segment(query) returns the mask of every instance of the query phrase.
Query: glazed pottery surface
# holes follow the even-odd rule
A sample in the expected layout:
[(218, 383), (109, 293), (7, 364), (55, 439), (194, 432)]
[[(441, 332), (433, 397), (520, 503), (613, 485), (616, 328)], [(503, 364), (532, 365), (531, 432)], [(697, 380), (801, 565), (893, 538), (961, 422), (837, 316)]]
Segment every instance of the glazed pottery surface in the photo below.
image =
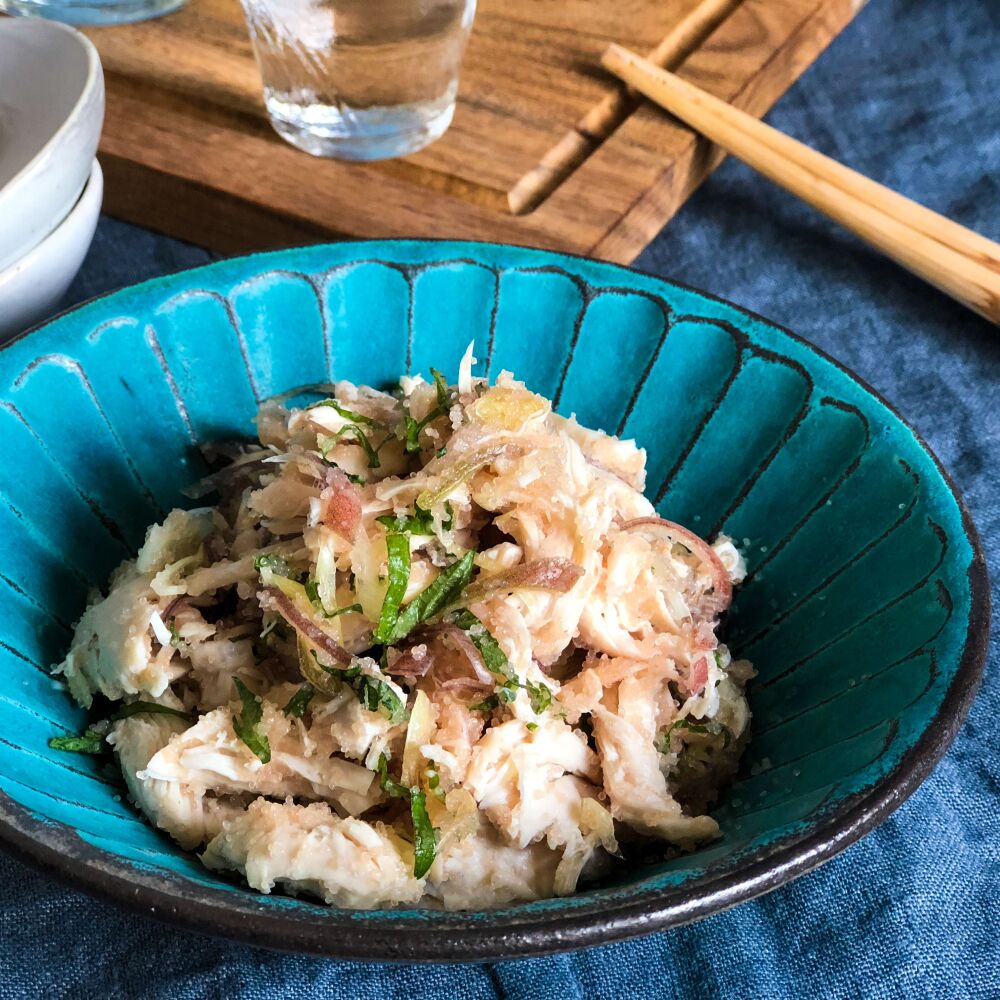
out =
[[(518, 956), (598, 943), (686, 922), (767, 890), (827, 859), (880, 821), (916, 787), (948, 745), (971, 702), (982, 666), (988, 617), (985, 571), (970, 518), (935, 459), (900, 417), (852, 374), (777, 326), (711, 296), (613, 265), (526, 249), (474, 243), (392, 241), (321, 246), (234, 259), (130, 288), (80, 307), (0, 350), (1, 546), (0, 551), (0, 838), (16, 851), (74, 884), (180, 924), (274, 947), (369, 959), (466, 960)], [(477, 913), (344, 911), (279, 895), (264, 896), (209, 872), (142, 820), (97, 760), (48, 749), (50, 735), (81, 730), (87, 719), (47, 670), (62, 657), (88, 594), (142, 542), (146, 526), (186, 500), (179, 490), (206, 472), (199, 446), (214, 439), (251, 436), (258, 401), (294, 386), (345, 379), (387, 388), (403, 374), (440, 368), (453, 379), (468, 342), (475, 343), (476, 373), (493, 377), (506, 368), (580, 422), (637, 440), (648, 451), (648, 494), (663, 515), (709, 537), (729, 533), (746, 555), (749, 572), (728, 619), (728, 642), (759, 671), (750, 688), (754, 731), (741, 774), (715, 810), (723, 836), (694, 853), (625, 871), (572, 897)]]

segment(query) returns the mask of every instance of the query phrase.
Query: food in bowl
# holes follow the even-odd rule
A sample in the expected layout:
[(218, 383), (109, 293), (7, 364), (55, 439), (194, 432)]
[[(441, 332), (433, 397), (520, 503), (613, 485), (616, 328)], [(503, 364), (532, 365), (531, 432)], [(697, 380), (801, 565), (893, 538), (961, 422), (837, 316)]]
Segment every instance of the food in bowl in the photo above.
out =
[(404, 378), (394, 395), (341, 381), (308, 405), (289, 405), (317, 390), (297, 390), (264, 402), (256, 418), (260, 445), (215, 445), (230, 463), (189, 491), (197, 499), (218, 491), (217, 506), (171, 512), (82, 615), (67, 658), (56, 667), (80, 705), (95, 707), (94, 696), (122, 704), (80, 737), (55, 738), (52, 746), (94, 752), (113, 746), (133, 800), (150, 821), (213, 869), (240, 873), (253, 888), (317, 896), (333, 906), (368, 908), (417, 904), (475, 910), (570, 893), (633, 842), (691, 849), (719, 834), (708, 808), (736, 768), (750, 731), (745, 686), (754, 671), (720, 643), (718, 626), (746, 569), (730, 538), (708, 542), (658, 515), (644, 495), (645, 451), (553, 413), (551, 403), (503, 372), (493, 385), (472, 376), (471, 348), (452, 387), (441, 376)]

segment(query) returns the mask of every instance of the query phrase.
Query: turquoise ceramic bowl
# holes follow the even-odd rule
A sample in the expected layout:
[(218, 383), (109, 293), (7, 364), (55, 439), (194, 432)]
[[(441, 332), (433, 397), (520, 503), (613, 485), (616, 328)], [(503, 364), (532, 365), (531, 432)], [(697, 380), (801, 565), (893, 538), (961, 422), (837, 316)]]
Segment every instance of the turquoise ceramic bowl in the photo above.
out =
[[(543, 952), (613, 940), (694, 919), (774, 887), (830, 857), (879, 822), (915, 788), (947, 747), (971, 702), (983, 663), (988, 614), (985, 568), (969, 516), (933, 455), (895, 412), (847, 370), (775, 325), (707, 295), (619, 267), (527, 249), (452, 242), (380, 242), (323, 246), (236, 259), (145, 283), (84, 305), (0, 350), (1, 545), (0, 550), (0, 837), (18, 853), (74, 884), (183, 925), (271, 946), (356, 958), (475, 959)], [(348, 912), (278, 896), (266, 898), (213, 875), (142, 821), (94, 760), (47, 749), (52, 733), (78, 730), (86, 719), (46, 671), (62, 654), (88, 594), (142, 540), (146, 526), (184, 499), (179, 490), (204, 472), (199, 443), (250, 434), (257, 400), (293, 386), (342, 378), (379, 386), (434, 365), (452, 373), (473, 337), (481, 375), (507, 368), (585, 423), (637, 439), (649, 452), (649, 491), (663, 515), (710, 536), (723, 529), (743, 546), (751, 573), (729, 617), (729, 642), (760, 671), (750, 690), (755, 729), (742, 773), (717, 811), (724, 837), (696, 853), (644, 868), (580, 895), (488, 913)]]

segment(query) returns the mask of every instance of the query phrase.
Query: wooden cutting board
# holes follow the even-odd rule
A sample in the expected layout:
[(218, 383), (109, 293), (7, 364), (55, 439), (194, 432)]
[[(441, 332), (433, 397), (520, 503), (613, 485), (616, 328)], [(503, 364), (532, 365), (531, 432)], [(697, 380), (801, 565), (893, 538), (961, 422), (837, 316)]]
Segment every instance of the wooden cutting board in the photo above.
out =
[[(702, 140), (655, 108), (641, 105), (534, 211), (518, 217), (511, 212), (507, 195), (577, 121), (614, 86), (600, 70), (599, 56), (610, 39), (645, 53), (653, 48), (700, 0), (481, 0), (463, 68), (458, 110), (450, 130), (436, 143), (410, 158), (373, 164), (354, 164), (314, 158), (289, 146), (270, 130), (262, 104), (260, 82), (237, 0), (191, 0), (180, 12), (142, 24), (86, 30), (99, 49), (106, 73), (107, 114), (99, 155), (105, 171), (105, 210), (110, 214), (222, 252), (272, 248), (333, 237), (445, 236), (511, 242), (574, 252), (630, 263), (720, 160)], [(745, 0), (687, 57), (680, 74), (754, 114), (763, 114), (850, 20), (864, 0)]]

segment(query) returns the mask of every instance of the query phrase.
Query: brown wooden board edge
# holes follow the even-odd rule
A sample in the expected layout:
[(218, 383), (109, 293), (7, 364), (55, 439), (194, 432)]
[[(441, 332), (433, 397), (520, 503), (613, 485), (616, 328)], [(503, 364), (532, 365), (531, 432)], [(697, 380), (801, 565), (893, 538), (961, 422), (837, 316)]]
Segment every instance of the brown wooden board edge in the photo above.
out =
[[(104, 214), (224, 254), (236, 254), (254, 251), (280, 249), (344, 235), (265, 207), (211, 187), (102, 150), (98, 156), (105, 176)], [(163, 205), (163, 211), (151, 215), (150, 204)], [(261, 231), (269, 234), (266, 240), (259, 239)], [(137, 182), (137, 170), (142, 178)]]
[[(689, 137), (679, 156), (667, 166), (654, 185), (648, 189), (604, 236), (586, 251), (592, 256), (620, 264), (630, 264), (655, 237), (694, 192), (724, 160), (726, 154), (662, 112), (665, 126), (686, 131)], [(764, 71), (749, 79), (731, 103), (757, 117), (763, 117), (858, 13), (867, 0), (828, 0), (771, 55)], [(723, 32), (728, 29), (725, 22), (717, 31)]]
[[(538, 210), (521, 218), (495, 211), (497, 232), (492, 227), (487, 206), (470, 207), (469, 216), (481, 215), (482, 232), (464, 233), (475, 238), (498, 239), (586, 254), (621, 263), (631, 263), (722, 159), (709, 145), (656, 110), (634, 113)], [(107, 174), (105, 210), (108, 214), (223, 253), (277, 248), (336, 237), (357, 238), (369, 235), (335, 225), (310, 222), (206, 184), (102, 148), (101, 161)], [(580, 212), (574, 190), (589, 183), (593, 171), (606, 173), (621, 157), (618, 151), (653, 128), (674, 129), (683, 139), (652, 185), (639, 194), (625, 213), (595, 240), (594, 226), (578, 228), (578, 237), (591, 229), (587, 243), (568, 238), (561, 222), (569, 211)], [(855, 0), (820, 0), (768, 59), (763, 69), (744, 82), (733, 103), (755, 114), (764, 114), (847, 24), (862, 5)], [(424, 194), (431, 202), (442, 196), (468, 193), (425, 189)], [(724, 22), (717, 31), (726, 33), (730, 27)], [(421, 235), (408, 229), (403, 235)], [(449, 235), (438, 231), (424, 235)]]

